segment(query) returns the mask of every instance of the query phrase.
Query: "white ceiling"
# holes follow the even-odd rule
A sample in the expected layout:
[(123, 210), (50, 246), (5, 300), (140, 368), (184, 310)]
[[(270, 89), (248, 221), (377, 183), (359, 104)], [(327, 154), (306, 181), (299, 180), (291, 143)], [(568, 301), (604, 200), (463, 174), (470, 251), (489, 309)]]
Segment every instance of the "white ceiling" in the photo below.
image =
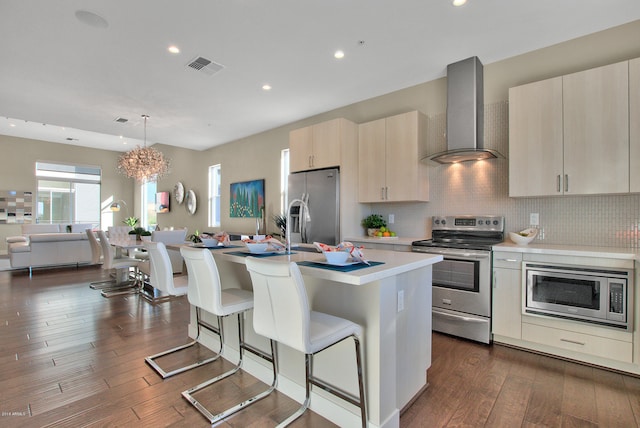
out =
[[(468, 0), (467, 5), (455, 9), (449, 0), (105, 0), (0, 0), (0, 134), (120, 151), (142, 144), (144, 134), (142, 114), (149, 115), (146, 141), (202, 150), (327, 111), (444, 76), (447, 64), (475, 55), (485, 64), (635, 20), (640, 19), (640, 0)], [(212, 76), (185, 66), (199, 55), (225, 66)], [(78, 10), (93, 12), (106, 20), (106, 28), (86, 24), (75, 17)], [(181, 54), (170, 54), (166, 48), (173, 43), (181, 49)], [(332, 55), (338, 48), (345, 52), (344, 60), (336, 60)], [(119, 116), (130, 120), (123, 125), (114, 121)], [(266, 82), (273, 87), (268, 93), (261, 89)]]

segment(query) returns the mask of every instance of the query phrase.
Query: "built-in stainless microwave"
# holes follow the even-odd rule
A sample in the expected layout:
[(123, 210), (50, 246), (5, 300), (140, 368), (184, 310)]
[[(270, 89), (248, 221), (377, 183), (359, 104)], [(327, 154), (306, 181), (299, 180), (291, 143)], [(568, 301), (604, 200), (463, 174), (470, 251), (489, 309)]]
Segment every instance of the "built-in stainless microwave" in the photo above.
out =
[(628, 302), (633, 302), (633, 269), (623, 269), (544, 264), (524, 262), (524, 271), (526, 280), (524, 285), (525, 289), (524, 312), (563, 318), (629, 330), (633, 329), (632, 305)]

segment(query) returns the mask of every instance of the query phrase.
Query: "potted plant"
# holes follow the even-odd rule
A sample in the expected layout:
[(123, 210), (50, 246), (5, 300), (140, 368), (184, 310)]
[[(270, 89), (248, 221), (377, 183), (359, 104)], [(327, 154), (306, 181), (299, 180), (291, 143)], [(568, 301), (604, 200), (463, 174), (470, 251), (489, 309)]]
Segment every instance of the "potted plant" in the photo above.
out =
[(275, 215), (273, 216), (273, 220), (276, 226), (279, 230), (282, 238), (286, 237), (286, 231), (287, 217), (279, 214), (280, 215)]
[(150, 237), (152, 233), (148, 231), (142, 227), (136, 227), (128, 233), (130, 234), (128, 235), (134, 235), (136, 236), (136, 240), (138, 241), (142, 240), (142, 236), (148, 237), (146, 236)]
[(196, 228), (196, 231), (192, 234), (187, 237), (188, 240), (194, 243), (198, 243), (202, 242), (201, 240), (199, 231)]
[(363, 219), (361, 223), (363, 227), (367, 229), (367, 235), (371, 237), (375, 236), (375, 235), (379, 228), (386, 227), (386, 222), (382, 216), (378, 214), (372, 214)]
[(123, 223), (133, 228), (135, 227), (139, 220), (138, 218), (134, 217), (127, 217), (124, 221), (123, 219)]

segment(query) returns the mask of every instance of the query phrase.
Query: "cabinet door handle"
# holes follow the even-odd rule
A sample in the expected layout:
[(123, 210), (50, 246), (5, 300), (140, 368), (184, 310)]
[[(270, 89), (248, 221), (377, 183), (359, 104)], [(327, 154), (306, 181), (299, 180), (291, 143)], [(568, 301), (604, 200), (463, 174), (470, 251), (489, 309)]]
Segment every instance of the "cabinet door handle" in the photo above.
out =
[(559, 173), (557, 176), (557, 192), (560, 193), (561, 191), (561, 176)]
[(494, 259), (497, 261), (514, 262), (518, 262), (520, 260), (515, 259), (503, 258)]
[(308, 166), (311, 167), (312, 167), (312, 157), (310, 154), (308, 157)]
[(586, 344), (583, 342), (581, 342), (567, 339), (561, 338), (560, 341), (570, 343), (579, 345), (583, 346)]
[(497, 276), (495, 270), (493, 273), (493, 287), (494, 289), (497, 288)]
[(384, 200), (384, 187), (381, 187), (381, 191), (380, 198), (382, 200)]
[(564, 179), (564, 191), (565, 193), (569, 191), (568, 174), (565, 174)]
[(388, 200), (388, 187), (385, 187), (385, 200)]

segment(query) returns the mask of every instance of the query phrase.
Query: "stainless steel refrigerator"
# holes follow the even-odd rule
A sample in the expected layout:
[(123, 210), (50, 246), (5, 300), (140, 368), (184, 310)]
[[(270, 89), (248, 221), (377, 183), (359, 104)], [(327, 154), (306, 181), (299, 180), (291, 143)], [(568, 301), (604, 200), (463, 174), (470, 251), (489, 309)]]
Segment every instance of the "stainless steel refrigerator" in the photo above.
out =
[(296, 199), (305, 201), (309, 209), (308, 213), (304, 211), (304, 205), (297, 203), (291, 207), (291, 220), (290, 231), (292, 244), (320, 242), (330, 245), (336, 245), (340, 241), (339, 174), (339, 169), (325, 169), (291, 174), (288, 180), (288, 203)]

